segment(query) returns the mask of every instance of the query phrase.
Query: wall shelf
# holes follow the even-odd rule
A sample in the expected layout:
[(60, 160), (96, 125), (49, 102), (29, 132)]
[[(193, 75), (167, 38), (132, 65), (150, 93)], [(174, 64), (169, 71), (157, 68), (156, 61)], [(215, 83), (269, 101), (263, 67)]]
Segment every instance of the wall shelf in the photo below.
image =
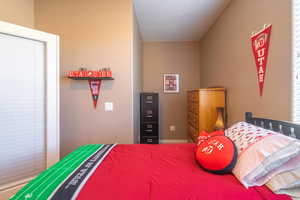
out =
[(90, 88), (91, 93), (94, 106), (95, 110), (97, 106), (97, 103), (100, 91), (101, 84), (102, 80), (114, 80), (114, 78), (112, 76), (112, 71), (108, 68), (103, 68), (103, 70), (95, 71), (89, 70), (82, 70), (85, 68), (81, 68), (77, 71), (70, 71), (68, 72), (66, 77), (73, 80), (87, 80)]

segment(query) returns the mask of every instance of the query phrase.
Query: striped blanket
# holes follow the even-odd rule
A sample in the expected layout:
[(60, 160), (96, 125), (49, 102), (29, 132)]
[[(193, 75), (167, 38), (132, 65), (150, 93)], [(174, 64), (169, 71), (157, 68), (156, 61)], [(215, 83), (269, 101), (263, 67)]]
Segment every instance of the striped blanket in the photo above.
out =
[(82, 146), (77, 149), (71, 153), (62, 160), (43, 172), (25, 186), (15, 195), (10, 200), (63, 200), (75, 199), (86, 182), (96, 169), (100, 165), (102, 161), (110, 151), (115, 145), (110, 145), (97, 144), (93, 145), (88, 145)]

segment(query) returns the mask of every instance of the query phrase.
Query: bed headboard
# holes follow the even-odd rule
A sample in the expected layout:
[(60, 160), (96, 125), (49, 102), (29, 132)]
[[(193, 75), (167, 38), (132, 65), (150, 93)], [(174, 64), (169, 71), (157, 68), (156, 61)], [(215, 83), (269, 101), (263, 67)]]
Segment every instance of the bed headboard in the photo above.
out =
[(246, 112), (245, 115), (245, 119), (247, 123), (250, 123), (261, 127), (266, 129), (276, 131), (274, 132), (279, 132), (285, 135), (299, 139), (300, 139), (300, 125), (287, 122), (274, 120), (261, 118), (253, 117), (252, 113), (250, 112)]

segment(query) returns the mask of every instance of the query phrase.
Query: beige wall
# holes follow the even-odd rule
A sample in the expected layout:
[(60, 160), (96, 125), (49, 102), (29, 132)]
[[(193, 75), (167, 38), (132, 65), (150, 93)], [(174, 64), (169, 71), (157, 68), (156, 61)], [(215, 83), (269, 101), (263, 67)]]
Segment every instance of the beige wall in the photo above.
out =
[[(111, 67), (115, 81), (102, 81), (101, 89), (97, 109), (93, 108), (91, 96), (87, 81), (76, 81), (61, 77), (61, 151), (63, 156), (70, 152), (79, 146), (90, 143), (133, 143), (132, 72), (132, 60), (133, 14), (131, 0), (91, 0), (87, 1), (77, 0), (36, 0), (35, 3), (36, 28), (48, 32), (58, 34), (61, 40), (61, 74), (70, 70), (74, 70), (82, 66), (95, 70), (101, 67)], [(104, 102), (114, 102), (114, 112), (108, 112), (104, 111)]]
[[(243, 120), (245, 111), (252, 111), (256, 116), (265, 117), (282, 120), (291, 120), (291, 71), (292, 69), (291, 52), (291, 0), (253, 0), (249, 1), (239, 0), (233, 0), (215, 24), (201, 41), (201, 74), (201, 87), (220, 86), (226, 87), (228, 91), (227, 101), (228, 109), (229, 124)], [(273, 24), (267, 69), (265, 83), (264, 94), (262, 98), (259, 95), (256, 73), (256, 68), (251, 48), (250, 36), (253, 31), (261, 29), (267, 23)]]
[[(200, 74), (199, 55), (199, 43), (195, 42), (152, 42), (143, 44), (143, 92), (159, 92), (160, 110), (160, 133), (162, 139), (187, 139), (187, 100), (186, 93), (188, 89), (198, 88), (200, 84), (200, 79), (199, 72)], [(163, 73), (174, 73), (180, 75), (180, 93), (168, 94), (163, 93)], [(169, 130), (169, 125), (176, 125), (176, 132), (171, 133)]]
[(133, 34), (133, 49), (132, 47), (133, 53), (133, 62), (132, 64), (133, 68), (132, 72), (133, 72), (133, 102), (133, 110), (134, 130), (134, 142), (137, 143), (139, 142), (140, 124), (140, 99), (139, 97), (142, 90), (142, 40), (137, 19), (135, 13), (133, 16), (134, 27)]
[(34, 26), (34, 0), (0, 0), (0, 20), (27, 27), (33, 28)]

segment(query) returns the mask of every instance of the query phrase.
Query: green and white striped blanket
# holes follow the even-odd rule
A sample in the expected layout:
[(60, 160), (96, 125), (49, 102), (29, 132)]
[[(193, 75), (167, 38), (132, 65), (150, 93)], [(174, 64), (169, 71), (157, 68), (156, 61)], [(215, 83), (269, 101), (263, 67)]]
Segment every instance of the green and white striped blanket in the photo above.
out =
[(76, 199), (80, 191), (88, 179), (93, 173), (100, 164), (105, 157), (115, 145), (93, 144), (95, 145), (88, 145), (82, 146), (77, 149), (68, 155), (62, 160), (40, 174), (21, 189), (17, 194), (13, 196), (10, 200), (63, 200)]

